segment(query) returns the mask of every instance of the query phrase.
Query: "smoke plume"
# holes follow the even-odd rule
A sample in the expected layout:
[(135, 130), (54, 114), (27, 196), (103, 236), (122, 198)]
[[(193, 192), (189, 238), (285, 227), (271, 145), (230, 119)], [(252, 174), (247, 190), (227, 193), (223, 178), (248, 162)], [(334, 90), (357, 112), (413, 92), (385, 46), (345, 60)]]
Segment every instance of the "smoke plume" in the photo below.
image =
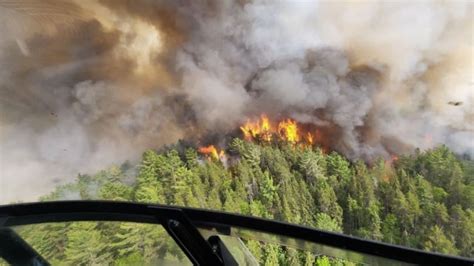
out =
[(78, 172), (90, 173), (108, 165), (138, 158), (145, 149), (156, 148), (187, 138), (197, 139), (208, 134), (224, 134), (237, 128), (244, 121), (265, 112), (272, 119), (290, 117), (302, 123), (312, 124), (324, 131), (332, 132), (332, 148), (352, 159), (369, 159), (446, 144), (458, 153), (474, 156), (473, 4), (469, 2), (421, 1), (376, 2), (272, 1), (230, 1), (80, 0), (72, 1), (50, 0), (0, 0), (0, 203), (16, 200), (33, 200), (49, 191), (54, 185), (70, 181)]

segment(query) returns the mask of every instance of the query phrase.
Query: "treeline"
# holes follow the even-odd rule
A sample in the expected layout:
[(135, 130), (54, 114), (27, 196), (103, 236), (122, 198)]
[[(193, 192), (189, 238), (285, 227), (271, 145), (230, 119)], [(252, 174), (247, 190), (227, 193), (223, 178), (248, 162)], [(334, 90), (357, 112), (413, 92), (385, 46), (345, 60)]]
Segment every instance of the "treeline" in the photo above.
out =
[[(469, 257), (474, 257), (474, 165), (472, 161), (458, 159), (446, 146), (404, 157), (390, 163), (380, 159), (369, 166), (361, 161), (351, 162), (336, 152), (325, 154), (318, 148), (296, 146), (286, 143), (258, 144), (235, 138), (225, 152), (230, 156), (226, 163), (199, 155), (194, 148), (184, 148), (180, 145), (158, 152), (146, 150), (138, 166), (127, 164), (102, 171), (94, 175), (79, 175), (76, 182), (58, 188), (41, 200), (74, 199), (100, 199), (156, 203), (221, 210), (279, 220), (425, 250)], [(70, 224), (50, 224), (20, 229), (20, 233), (42, 254), (56, 262), (79, 265), (87, 261), (97, 264), (113, 264), (120, 265), (148, 263), (159, 259), (175, 261), (184, 260), (183, 255), (162, 229), (156, 226), (125, 223), (74, 223)], [(340, 261), (254, 241), (247, 241), (247, 246), (262, 265), (304, 265), (351, 264), (346, 261)]]

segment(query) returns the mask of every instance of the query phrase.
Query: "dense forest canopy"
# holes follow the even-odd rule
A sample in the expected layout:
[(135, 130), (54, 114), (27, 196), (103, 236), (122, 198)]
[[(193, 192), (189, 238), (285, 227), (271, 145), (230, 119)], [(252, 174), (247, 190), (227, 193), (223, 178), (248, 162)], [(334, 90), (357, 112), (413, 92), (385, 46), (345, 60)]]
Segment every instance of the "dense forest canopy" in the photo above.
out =
[[(381, 159), (369, 164), (361, 161), (352, 162), (335, 152), (326, 154), (320, 148), (281, 141), (275, 142), (249, 142), (235, 137), (225, 149), (225, 158), (201, 154), (194, 148), (179, 143), (158, 152), (151, 150), (145, 151), (138, 165), (127, 163), (101, 171), (94, 175), (79, 175), (74, 183), (61, 186), (41, 200), (78, 199), (99, 199), (167, 204), (221, 210), (285, 221), (331, 231), (442, 253), (470, 257), (474, 257), (474, 161), (458, 158), (445, 146), (387, 161)], [(133, 262), (148, 262), (168, 256), (177, 259), (182, 259), (170, 241), (158, 243), (165, 235), (163, 230), (141, 225), (134, 226), (127, 223), (106, 226), (99, 223), (86, 223), (81, 225), (69, 224), (36, 226), (34, 230), (18, 229), (21, 233), (40, 253), (53, 260), (76, 264), (93, 259), (100, 264), (110, 263), (121, 264)], [(271, 265), (277, 262), (285, 265), (324, 263), (347, 263), (279, 247), (248, 240), (248, 247), (261, 263)], [(94, 250), (80, 248), (89, 245), (93, 241)], [(157, 246), (161, 247), (160, 252), (153, 252)], [(148, 234), (156, 238), (152, 241)]]

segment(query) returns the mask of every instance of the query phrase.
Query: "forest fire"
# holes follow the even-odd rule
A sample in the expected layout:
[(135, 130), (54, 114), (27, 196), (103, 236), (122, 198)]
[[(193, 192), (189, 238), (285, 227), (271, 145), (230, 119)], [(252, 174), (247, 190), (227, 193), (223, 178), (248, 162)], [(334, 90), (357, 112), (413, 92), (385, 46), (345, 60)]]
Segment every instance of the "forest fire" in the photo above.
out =
[(300, 141), (300, 139), (298, 127), (296, 121), (289, 119), (283, 121), (278, 124), (278, 132), (281, 137), (285, 140), (291, 143), (296, 143)]
[(240, 127), (245, 139), (249, 141), (253, 140), (257, 140), (269, 142), (276, 138), (280, 139), (293, 144), (301, 143), (304, 144), (313, 145), (318, 139), (314, 137), (321, 134), (316, 130), (315, 134), (307, 130), (306, 130), (293, 119), (285, 119), (277, 123), (271, 123), (268, 117), (264, 114), (262, 114), (259, 119), (254, 121), (248, 120), (244, 125)]
[[(323, 138), (320, 131), (317, 129), (312, 132), (302, 125), (298, 124), (295, 120), (288, 118), (275, 123), (271, 122), (267, 115), (262, 114), (259, 119), (249, 120), (243, 125), (239, 127), (245, 140), (249, 141), (268, 142), (275, 140), (279, 140), (293, 144), (299, 144), (303, 146), (312, 146), (318, 143), (324, 151)], [(209, 145), (198, 148), (199, 153), (213, 159), (222, 161), (225, 157), (225, 153), (224, 150), (219, 151), (214, 145)]]
[[(244, 124), (240, 126), (240, 130), (245, 140), (262, 144), (267, 143), (282, 142), (290, 144), (296, 147), (306, 148), (317, 147), (326, 155), (335, 149), (333, 149), (334, 139), (338, 139), (338, 134), (337, 129), (326, 127), (316, 127), (311, 124), (300, 123), (293, 119), (287, 118), (272, 121), (265, 113), (254, 119), (248, 119)], [(198, 148), (199, 153), (205, 156), (209, 159), (213, 159), (222, 161), (227, 159), (224, 150), (220, 150), (213, 145), (209, 145)], [(387, 167), (390, 167), (398, 161), (399, 157), (395, 154), (392, 154), (384, 160)]]
[(210, 145), (205, 147), (201, 147), (197, 150), (202, 154), (204, 154), (210, 156), (210, 158), (212, 158), (218, 160), (222, 158), (225, 155), (224, 150), (218, 151), (218, 150), (214, 145)]
[(268, 118), (264, 113), (260, 118), (260, 121), (248, 121), (242, 126), (240, 128), (246, 140), (250, 140), (258, 138), (263, 140), (266, 141), (271, 141), (272, 135), (272, 128), (270, 122)]
[(307, 141), (309, 145), (313, 145), (314, 141), (314, 137), (312, 133), (311, 132), (307, 132), (306, 137), (306, 141)]

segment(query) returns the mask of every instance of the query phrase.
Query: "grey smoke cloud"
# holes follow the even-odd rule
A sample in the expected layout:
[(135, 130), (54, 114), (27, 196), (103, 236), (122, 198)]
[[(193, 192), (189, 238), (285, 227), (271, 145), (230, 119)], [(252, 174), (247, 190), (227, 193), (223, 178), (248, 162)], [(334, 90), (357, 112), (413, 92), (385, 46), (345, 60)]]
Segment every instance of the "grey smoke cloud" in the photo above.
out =
[[(138, 159), (143, 150), (173, 143), (181, 138), (197, 138), (210, 132), (223, 134), (238, 127), (239, 123), (264, 112), (274, 118), (289, 116), (303, 123), (310, 123), (334, 133), (333, 148), (353, 159), (367, 159), (412, 151), (416, 146), (424, 149), (443, 143), (459, 153), (474, 155), (474, 113), (472, 19), (473, 4), (469, 2), (361, 2), (333, 3), (321, 1), (163, 1), (89, 0), (68, 2), (59, 0), (38, 1), (30, 0), (14, 1), (0, 0), (0, 198), (0, 202), (19, 200), (34, 200), (57, 184), (68, 182), (79, 173), (90, 173), (124, 161)], [(33, 5), (41, 10), (35, 13), (26, 8)], [(460, 106), (449, 105), (448, 101), (462, 101)]]

